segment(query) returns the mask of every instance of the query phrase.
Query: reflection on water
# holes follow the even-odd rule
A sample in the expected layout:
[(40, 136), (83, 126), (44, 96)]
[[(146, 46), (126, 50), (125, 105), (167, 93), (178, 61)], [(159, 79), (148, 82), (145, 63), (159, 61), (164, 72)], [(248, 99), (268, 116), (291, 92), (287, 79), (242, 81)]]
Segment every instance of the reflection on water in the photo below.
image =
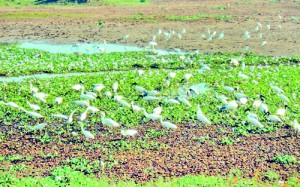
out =
[(109, 53), (113, 52), (117, 52), (138, 51), (143, 51), (147, 49), (145, 48), (134, 46), (130, 46), (118, 44), (95, 43), (88, 43), (68, 44), (57, 44), (41, 42), (33, 41), (35, 42), (23, 42), (18, 46), (22, 48), (35, 49), (43, 50), (52, 53), (62, 53), (66, 54), (77, 53), (84, 53), (89, 54), (105, 52)]

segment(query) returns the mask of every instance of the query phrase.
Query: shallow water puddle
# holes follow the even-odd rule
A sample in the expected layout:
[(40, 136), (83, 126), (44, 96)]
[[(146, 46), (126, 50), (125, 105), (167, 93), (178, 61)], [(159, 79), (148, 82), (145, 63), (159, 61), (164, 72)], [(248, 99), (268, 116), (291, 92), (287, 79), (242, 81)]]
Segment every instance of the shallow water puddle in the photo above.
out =
[(110, 53), (113, 52), (117, 52), (138, 51), (143, 51), (147, 49), (141, 47), (135, 46), (130, 46), (118, 44), (93, 43), (87, 43), (67, 44), (58, 44), (33, 41), (35, 42), (22, 42), (19, 47), (23, 48), (32, 49), (37, 49), (46, 51), (52, 53), (62, 53), (66, 54), (77, 53), (83, 53), (90, 54), (104, 52)]

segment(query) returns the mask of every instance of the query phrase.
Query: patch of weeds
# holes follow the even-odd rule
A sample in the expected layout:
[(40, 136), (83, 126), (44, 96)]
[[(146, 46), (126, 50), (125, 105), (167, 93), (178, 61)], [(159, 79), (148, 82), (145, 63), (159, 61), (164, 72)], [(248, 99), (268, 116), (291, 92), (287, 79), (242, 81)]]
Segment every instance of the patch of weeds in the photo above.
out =
[(197, 142), (203, 143), (207, 140), (209, 139), (209, 135), (205, 135), (207, 136), (197, 137), (193, 137), (194, 142), (195, 141), (199, 141)]
[(291, 22), (296, 23), (299, 21), (299, 18), (295, 16), (292, 16), (291, 18)]
[(294, 156), (290, 155), (286, 155), (280, 156), (282, 155), (278, 155), (274, 157), (270, 160), (273, 162), (281, 164), (298, 164), (300, 163)]
[(280, 175), (278, 173), (271, 171), (267, 171), (267, 172), (263, 174), (264, 179), (272, 182), (278, 181), (280, 179)]
[(226, 137), (222, 139), (219, 141), (220, 146), (221, 145), (231, 145), (236, 141), (230, 137)]

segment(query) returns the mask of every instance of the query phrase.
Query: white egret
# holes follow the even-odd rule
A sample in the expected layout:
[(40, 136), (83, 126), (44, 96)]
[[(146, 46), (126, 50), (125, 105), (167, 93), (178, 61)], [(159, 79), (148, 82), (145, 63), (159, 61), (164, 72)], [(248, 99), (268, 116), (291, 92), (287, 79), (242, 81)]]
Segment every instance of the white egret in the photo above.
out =
[(178, 101), (184, 104), (188, 107), (191, 107), (192, 106), (188, 100), (186, 98), (182, 97), (177, 97)]
[(275, 123), (279, 123), (283, 121), (277, 116), (269, 114), (271, 113), (269, 112), (267, 112), (266, 115), (268, 115), (267, 120), (271, 121)]
[(89, 106), (88, 105), (87, 110), (93, 113), (94, 113), (101, 111), (97, 108), (93, 106)]
[(30, 90), (32, 94), (34, 94), (38, 92), (38, 88), (32, 86), (31, 82), (30, 84)]
[(153, 101), (157, 101), (161, 99), (160, 97), (150, 96), (146, 96), (142, 98), (144, 101), (148, 101), (149, 102)]
[(142, 111), (142, 108), (137, 105), (136, 106), (132, 100), (131, 105), (132, 108), (136, 113), (140, 113), (138, 112)]
[(230, 64), (234, 66), (239, 66), (239, 61), (237, 59), (233, 58), (231, 59), (230, 60)]
[(280, 88), (276, 86), (275, 86), (271, 83), (270, 82), (270, 86), (273, 91), (277, 93), (284, 93), (284, 91)]
[(262, 47), (266, 45), (267, 42), (266, 41), (262, 41), (260, 45), (262, 46)]
[(112, 97), (112, 93), (110, 91), (106, 91), (104, 94), (105, 96), (111, 98)]
[(5, 104), (5, 105), (13, 108), (20, 108), (16, 103), (12, 102), (8, 102), (6, 103)]
[(246, 75), (241, 72), (239, 72), (238, 75), (239, 78), (245, 79), (249, 79), (249, 76)]
[(167, 76), (168, 80), (169, 79), (175, 78), (176, 74), (175, 72), (170, 72)]
[(233, 101), (228, 102), (228, 104), (224, 106), (223, 105), (220, 109), (220, 111), (228, 111), (235, 110), (238, 106), (237, 101), (235, 100), (231, 100)]
[(161, 116), (162, 115), (158, 115), (154, 113), (152, 114), (147, 113), (147, 112), (143, 107), (142, 109), (144, 113), (144, 116), (149, 119), (154, 120), (158, 120)]
[(290, 101), (284, 94), (280, 93), (279, 95), (278, 93), (278, 97), (284, 101), (284, 102), (289, 103)]
[(106, 125), (110, 127), (119, 127), (120, 126), (119, 123), (118, 123), (110, 118), (105, 118), (105, 113), (103, 112), (101, 112), (101, 122), (105, 125)]
[(234, 92), (235, 90), (235, 88), (228, 86), (223, 85), (223, 87), (226, 91), (230, 92)]
[(247, 119), (250, 124), (257, 126), (260, 128), (263, 128), (264, 127), (258, 119), (256, 118), (249, 117), (249, 114)]
[(103, 88), (104, 90), (105, 86), (103, 84), (99, 83), (97, 84), (93, 84), (93, 91), (96, 92), (101, 92)]
[(61, 114), (52, 114), (53, 117), (57, 117), (63, 119), (68, 120), (69, 117), (65, 115)]
[(83, 123), (79, 122), (81, 129), (82, 134), (88, 139), (94, 139), (95, 138), (94, 135), (92, 135), (90, 131), (84, 130), (83, 125)]
[(153, 113), (159, 115), (161, 115), (162, 109), (162, 107), (157, 107), (153, 109)]
[(134, 136), (137, 132), (137, 130), (129, 129), (125, 130), (121, 130), (121, 134), (126, 137)]
[(185, 74), (182, 79), (181, 82), (183, 82), (185, 80), (187, 83), (189, 80), (193, 75), (194, 74)]
[(224, 31), (223, 31), (219, 34), (218, 39), (221, 40), (224, 36)]
[(203, 123), (209, 125), (211, 125), (211, 121), (203, 114), (201, 109), (199, 105), (197, 105), (197, 110), (198, 108), (197, 115), (197, 119)]
[(34, 93), (33, 96), (34, 97), (41, 101), (41, 102), (46, 103), (46, 101), (47, 103), (46, 98), (48, 95), (44, 93), (40, 92), (38, 93)]
[(162, 121), (162, 117), (160, 115), (159, 121), (160, 119), (160, 123), (163, 124), (161, 125), (169, 129), (177, 129), (177, 126), (174, 124), (170, 122), (166, 121)]
[(82, 84), (77, 84), (73, 86), (72, 89), (77, 90), (75, 91), (79, 91), (85, 88), (84, 87)]
[(36, 112), (28, 111), (23, 108), (20, 108), (20, 109), (30, 116), (36, 118), (42, 118), (44, 117), (40, 114)]
[(247, 40), (250, 38), (250, 32), (249, 31), (245, 31), (244, 35), (244, 39)]
[(124, 107), (131, 107), (131, 105), (126, 101), (121, 99), (117, 99), (118, 104), (119, 103)]
[(56, 104), (58, 105), (62, 103), (63, 99), (62, 97), (59, 97), (55, 98), (55, 104)]
[(44, 128), (47, 124), (48, 123), (40, 123), (40, 124), (33, 126), (35, 127), (31, 127), (30, 126), (31, 130), (35, 131), (36, 130), (40, 130)]
[(78, 110), (76, 109), (72, 111), (68, 118), (67, 124), (68, 123), (69, 124), (73, 122), (73, 117), (74, 113)]
[(258, 120), (258, 116), (254, 113), (250, 112), (250, 108), (248, 108), (245, 110), (245, 114), (246, 112), (248, 114), (247, 118), (249, 119), (250, 118), (254, 118)]
[(31, 109), (35, 111), (40, 110), (40, 107), (38, 105), (32, 104), (28, 101), (27, 102), (28, 106), (29, 105)]
[(84, 121), (87, 117), (87, 112), (90, 110), (86, 109), (80, 116), (79, 120), (82, 121)]
[(116, 82), (112, 85), (112, 89), (114, 93), (115, 92), (116, 94), (118, 87), (118, 82)]
[(172, 105), (175, 104), (180, 104), (180, 102), (178, 100), (170, 98), (166, 98), (165, 97), (164, 102)]

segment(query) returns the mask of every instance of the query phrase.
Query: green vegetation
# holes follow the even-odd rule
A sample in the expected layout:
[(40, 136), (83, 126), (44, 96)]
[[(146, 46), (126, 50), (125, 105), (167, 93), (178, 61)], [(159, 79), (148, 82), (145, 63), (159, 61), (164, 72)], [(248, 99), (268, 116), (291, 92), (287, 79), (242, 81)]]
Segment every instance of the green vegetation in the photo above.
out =
[(222, 14), (205, 14), (185, 15), (164, 15), (154, 14), (146, 15), (142, 13), (138, 12), (139, 13), (134, 13), (136, 14), (132, 16), (128, 16), (119, 18), (119, 19), (124, 20), (142, 21), (146, 22), (150, 22), (169, 21), (192, 21), (207, 20), (212, 19), (219, 20), (223, 20), (225, 21), (234, 19), (234, 17), (230, 15)]
[(86, 17), (90, 17), (90, 15), (88, 14), (75, 14), (59, 13), (41, 12), (10, 12), (12, 13), (8, 13), (0, 14), (0, 19), (35, 19), (52, 18), (62, 17), (69, 18), (75, 18)]
[[(190, 186), (204, 186), (208, 187), (219, 186), (229, 187), (233, 186), (237, 187), (254, 186), (263, 186), (270, 187), (283, 186), (278, 181), (270, 182), (262, 182), (256, 179), (248, 179), (242, 178), (238, 176), (232, 176), (228, 178), (223, 177), (219, 176), (208, 176), (202, 175), (196, 176), (188, 175), (180, 178), (168, 179), (159, 178), (156, 182), (148, 182), (142, 185), (136, 183), (132, 181), (114, 181), (110, 179), (103, 177), (99, 179), (92, 175), (85, 175), (83, 172), (77, 171), (70, 167), (66, 166), (61, 166), (63, 167), (58, 167), (52, 170), (50, 176), (42, 178), (40, 177), (25, 177), (20, 179), (14, 175), (3, 172), (0, 173), (0, 184), (3, 186), (14, 186), (18, 187), (25, 186), (82, 186), (107, 187), (138, 187), (142, 186), (147, 187), (153, 186), (168, 187), (179, 186), (177, 187)], [(299, 178), (296, 176), (290, 178), (285, 182), (287, 186), (297, 186)]]
[(282, 155), (277, 155), (277, 156), (272, 158), (272, 161), (277, 163), (284, 164), (300, 164), (300, 160), (299, 162), (294, 156), (290, 155), (286, 155), (280, 156)]

